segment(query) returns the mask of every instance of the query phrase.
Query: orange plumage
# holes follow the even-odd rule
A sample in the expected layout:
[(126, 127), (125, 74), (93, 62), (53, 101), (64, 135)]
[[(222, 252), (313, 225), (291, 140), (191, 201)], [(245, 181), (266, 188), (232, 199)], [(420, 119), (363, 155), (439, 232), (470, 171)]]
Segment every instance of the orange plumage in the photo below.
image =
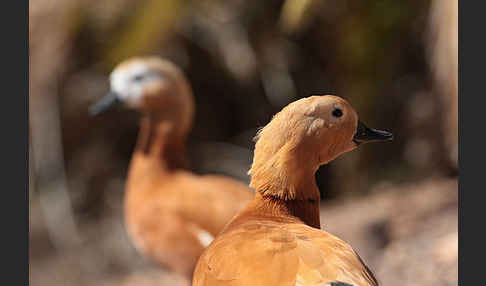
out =
[(320, 229), (319, 212), (319, 191), (314, 179), (314, 174), (319, 166), (332, 160), (341, 154), (356, 148), (361, 143), (376, 140), (391, 140), (391, 133), (368, 128), (358, 120), (357, 114), (345, 100), (334, 96), (314, 96), (293, 102), (275, 115), (271, 122), (258, 133), (253, 164), (249, 172), (252, 177), (250, 186), (256, 189), (254, 200), (231, 221), (200, 257), (194, 273), (193, 286), (222, 285), (345, 285), (375, 286), (379, 285), (373, 275), (355, 251), (344, 241)]
[(137, 250), (160, 264), (191, 278), (195, 264), (203, 250), (224, 226), (253, 196), (250, 188), (234, 179), (216, 175), (197, 175), (185, 170), (187, 163), (185, 145), (187, 134), (191, 128), (194, 108), (192, 92), (182, 72), (170, 62), (157, 58), (136, 58), (124, 62), (117, 66), (110, 76), (111, 88), (110, 95), (92, 108), (92, 113), (98, 113), (114, 102), (123, 102), (128, 106), (139, 110), (142, 114), (141, 125), (137, 142), (132, 158), (126, 183), (125, 208), (126, 228)]

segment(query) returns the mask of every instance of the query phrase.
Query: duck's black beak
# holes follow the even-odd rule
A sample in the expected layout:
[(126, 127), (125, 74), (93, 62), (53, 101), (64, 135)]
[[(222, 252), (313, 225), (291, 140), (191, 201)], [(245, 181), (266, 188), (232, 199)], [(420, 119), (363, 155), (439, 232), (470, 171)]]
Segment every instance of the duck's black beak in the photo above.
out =
[(376, 141), (385, 141), (392, 140), (393, 138), (393, 134), (389, 132), (380, 130), (373, 129), (368, 127), (360, 121), (358, 119), (358, 123), (357, 130), (353, 138), (353, 142), (355, 142), (357, 146), (358, 145), (362, 143), (364, 143)]
[(116, 106), (120, 105), (121, 101), (115, 92), (111, 91), (108, 94), (103, 97), (97, 102), (95, 104), (91, 105), (89, 109), (89, 113), (91, 116), (95, 116), (104, 112)]

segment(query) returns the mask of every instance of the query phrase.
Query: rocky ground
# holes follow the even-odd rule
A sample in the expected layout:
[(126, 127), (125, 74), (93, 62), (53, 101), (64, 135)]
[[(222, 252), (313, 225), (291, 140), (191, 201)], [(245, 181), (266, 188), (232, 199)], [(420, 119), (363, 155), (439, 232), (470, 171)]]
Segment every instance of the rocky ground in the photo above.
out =
[[(418, 183), (401, 186), (379, 186), (368, 196), (346, 200), (333, 201), (321, 204), (321, 227), (349, 242), (369, 265), (382, 285), (406, 286), (431, 285), (457, 285), (458, 261), (458, 191), (456, 179), (432, 179)], [(38, 202), (32, 200), (30, 212), (30, 282), (32, 286), (60, 285), (185, 285), (185, 281), (176, 275), (157, 269), (134, 251), (124, 231), (120, 208), (115, 206), (98, 219), (85, 222), (77, 227), (82, 239), (71, 245), (58, 246), (51, 240), (43, 222), (43, 216)]]

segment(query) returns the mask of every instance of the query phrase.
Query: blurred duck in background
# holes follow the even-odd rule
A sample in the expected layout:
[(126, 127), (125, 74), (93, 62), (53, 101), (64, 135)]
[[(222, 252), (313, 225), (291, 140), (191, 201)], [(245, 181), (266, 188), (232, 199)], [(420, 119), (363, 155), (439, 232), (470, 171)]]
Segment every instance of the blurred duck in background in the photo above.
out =
[(392, 140), (392, 133), (368, 128), (358, 118), (357, 114), (348, 102), (336, 96), (313, 96), (293, 102), (274, 116), (270, 123), (258, 132), (253, 163), (249, 173), (251, 177), (251, 186), (256, 190), (254, 200), (232, 220), (204, 252), (196, 266), (193, 282), (194, 286), (221, 285), (331, 285), (377, 286), (377, 280), (352, 247), (340, 239), (320, 229), (319, 205), (320, 195), (314, 176), (319, 166), (327, 163), (344, 153), (352, 150), (364, 142)]
[(249, 187), (233, 179), (216, 175), (196, 175), (185, 169), (188, 163), (186, 156), (186, 137), (192, 126), (194, 110), (194, 102), (191, 88), (182, 72), (174, 64), (157, 57), (129, 59), (118, 65), (110, 75), (111, 92), (90, 108), (91, 115), (96, 115), (121, 102), (129, 107), (139, 110), (142, 115), (140, 131), (132, 158), (126, 183), (125, 206), (125, 221), (127, 230), (137, 250), (158, 263), (191, 279), (194, 268), (198, 258), (204, 249), (238, 211), (252, 199), (253, 193)]

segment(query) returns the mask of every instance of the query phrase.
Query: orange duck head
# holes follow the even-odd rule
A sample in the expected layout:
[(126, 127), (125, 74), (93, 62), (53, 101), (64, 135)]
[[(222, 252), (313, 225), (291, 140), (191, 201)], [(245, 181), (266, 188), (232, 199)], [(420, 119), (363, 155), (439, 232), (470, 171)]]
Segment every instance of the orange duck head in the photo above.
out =
[(303, 182), (298, 182), (299, 178), (307, 178), (312, 177), (320, 165), (326, 164), (341, 154), (353, 150), (360, 144), (372, 141), (383, 141), (392, 139), (392, 133), (369, 128), (360, 121), (356, 112), (346, 100), (336, 96), (328, 95), (326, 96), (313, 96), (301, 99), (291, 103), (273, 117), (270, 123), (260, 130), (255, 138), (256, 142), (253, 164), (249, 172), (252, 177), (250, 186), (258, 190), (264, 195), (276, 196), (285, 199), (303, 199), (298, 196), (306, 196), (295, 191)]

